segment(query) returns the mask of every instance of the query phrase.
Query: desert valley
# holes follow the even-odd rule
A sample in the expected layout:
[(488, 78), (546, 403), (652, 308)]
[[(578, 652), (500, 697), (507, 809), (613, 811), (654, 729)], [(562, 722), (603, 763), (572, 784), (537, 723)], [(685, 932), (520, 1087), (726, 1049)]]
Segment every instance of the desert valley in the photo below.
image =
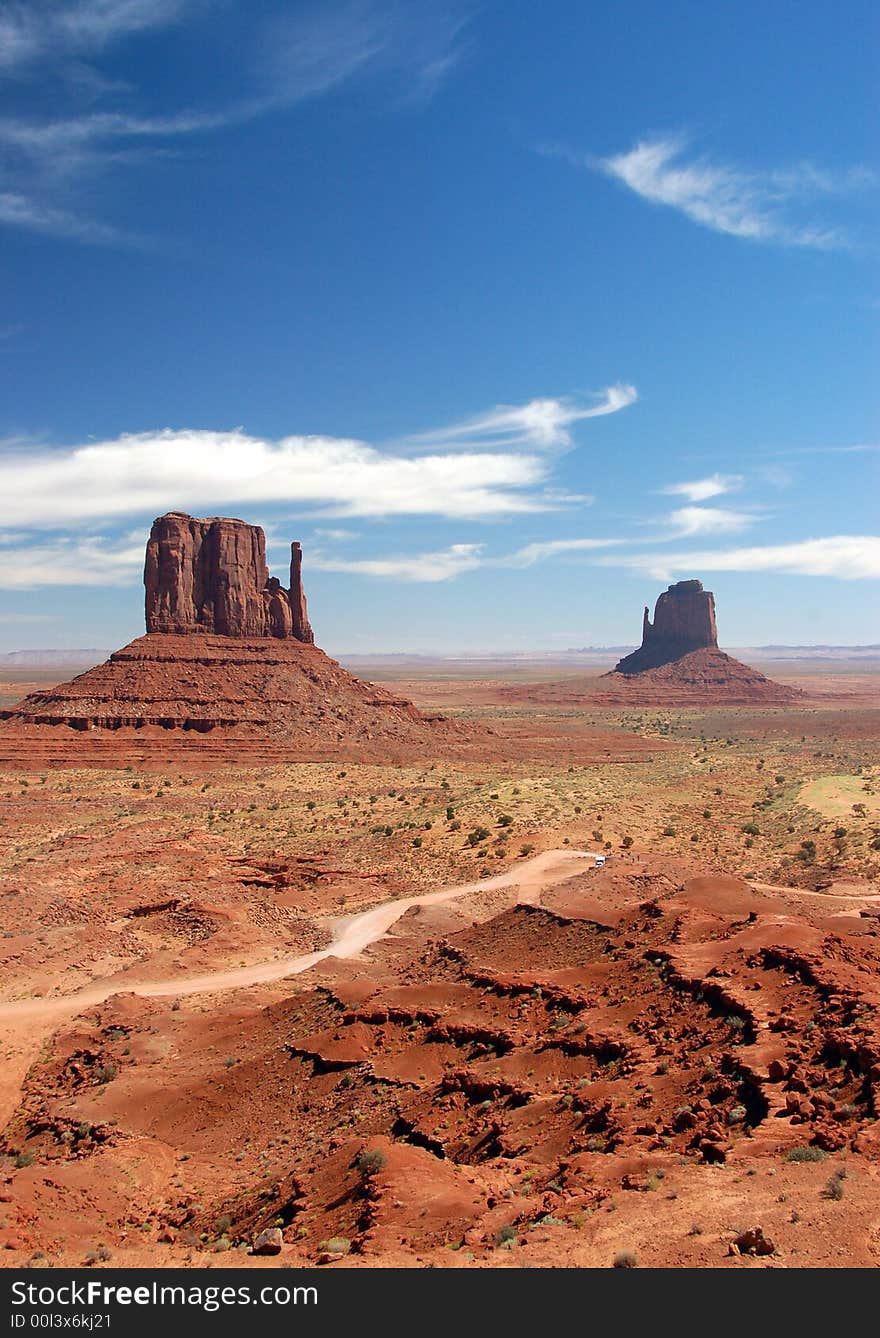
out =
[(641, 647), (617, 661), (338, 663), (320, 651), (321, 609), (306, 610), (307, 553), (292, 545), (289, 587), (269, 576), (262, 530), (240, 521), (168, 513), (154, 523), (146, 553), (146, 634), (68, 682), (50, 666), (16, 666), (0, 681), (0, 1104), (2, 1111), (0, 1262), (5, 1265), (434, 1267), (817, 1267), (880, 1264), (880, 666), (876, 659), (767, 659), (752, 667), (719, 649), (714, 598), (695, 578), (674, 583), (643, 616)]

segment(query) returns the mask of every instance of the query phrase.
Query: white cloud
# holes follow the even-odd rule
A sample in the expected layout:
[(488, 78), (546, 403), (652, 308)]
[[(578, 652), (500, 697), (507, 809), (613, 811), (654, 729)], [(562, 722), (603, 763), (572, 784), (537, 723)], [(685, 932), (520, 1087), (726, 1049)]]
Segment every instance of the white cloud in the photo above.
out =
[[(1, 524), (45, 529), (116, 516), (154, 514), (170, 509), (202, 510), (262, 504), (295, 503), (325, 516), (439, 515), (477, 519), (505, 514), (559, 510), (568, 503), (539, 492), (548, 481), (550, 465), (545, 456), (522, 448), (547, 445), (546, 425), (559, 402), (547, 400), (536, 419), (529, 405), (504, 409), (504, 416), (520, 424), (499, 437), (493, 450), (486, 439), (444, 428), (445, 453), (410, 453), (382, 451), (362, 441), (318, 436), (290, 436), (276, 441), (252, 437), (241, 429), (225, 432), (198, 430), (143, 433), (57, 450), (13, 444), (0, 453), (0, 494), (5, 498)], [(567, 407), (561, 415), (569, 421), (594, 414)]]
[(309, 567), (332, 572), (348, 572), (363, 575), (409, 581), (434, 583), (451, 579), (482, 565), (483, 544), (454, 544), (445, 550), (410, 556), (372, 559), (352, 559), (332, 558), (317, 554), (309, 558)]
[(12, 547), (0, 542), (0, 588), (8, 590), (24, 590), (47, 586), (108, 586), (130, 584), (144, 568), (144, 538), (136, 545), (113, 543), (98, 537), (75, 538), (59, 537), (41, 543)]
[(546, 559), (566, 554), (593, 551), (619, 545), (624, 540), (612, 538), (577, 538), (572, 539), (535, 542), (527, 545), (505, 558), (496, 559), (496, 564), (515, 567), (528, 567)]
[(602, 171), (648, 201), (675, 209), (695, 222), (712, 230), (750, 240), (824, 249), (847, 245), (846, 235), (834, 227), (798, 222), (789, 217), (793, 207), (805, 198), (835, 193), (874, 184), (874, 176), (861, 167), (839, 175), (823, 172), (807, 162), (783, 171), (749, 171), (701, 157), (684, 158), (688, 143), (680, 136), (660, 136), (640, 141), (627, 152), (597, 160), (586, 160), (586, 165)]
[(691, 502), (698, 503), (737, 490), (743, 484), (743, 477), (739, 475), (726, 475), (718, 473), (704, 478), (669, 485), (659, 490), (661, 495), (686, 496)]
[(0, 457), (0, 492), (6, 499), (3, 523), (45, 528), (105, 517), (161, 512), (170, 508), (202, 510), (261, 503), (295, 503), (337, 516), (374, 516), (421, 514), (475, 517), (549, 509), (529, 491), (545, 479), (546, 464), (537, 457), (513, 453), (453, 454), (404, 458), (383, 453), (363, 442), (325, 437), (289, 437), (276, 441), (253, 438), (242, 432), (167, 431), (129, 436), (70, 449)]
[(880, 536), (844, 536), (803, 540), (786, 544), (673, 553), (646, 553), (598, 558), (599, 565), (625, 567), (645, 572), (656, 579), (665, 580), (678, 574), (714, 571), (778, 573), (844, 579), (880, 579)]
[(588, 552), (613, 546), (623, 541), (611, 538), (583, 538), (532, 543), (507, 555), (487, 556), (484, 544), (457, 544), (437, 552), (365, 560), (329, 557), (322, 553), (309, 556), (309, 565), (323, 570), (345, 572), (412, 581), (429, 582), (445, 581), (478, 568), (527, 568), (540, 561), (569, 553)]
[(755, 517), (749, 514), (728, 509), (699, 506), (687, 506), (671, 512), (667, 520), (675, 531), (675, 537), (685, 537), (739, 532), (754, 523)]
[(470, 419), (409, 438), (408, 444), (439, 450), (450, 449), (464, 442), (471, 449), (523, 448), (542, 449), (567, 448), (573, 444), (569, 428), (576, 422), (617, 412), (635, 402), (638, 397), (636, 387), (621, 382), (594, 394), (597, 403), (585, 406), (568, 399), (549, 398), (535, 399), (518, 406), (502, 405)]
[(18, 70), (34, 61), (58, 57), (66, 53), (98, 52), (112, 42), (141, 31), (163, 27), (175, 21), (185, 10), (193, 8), (192, 0), (123, 0), (64, 0), (60, 3), (47, 3), (43, 0), (21, 0), (5, 5), (0, 13), (0, 67)]
[(360, 537), (359, 532), (347, 529), (315, 527), (313, 533), (316, 537), (338, 542), (343, 542), (349, 540), (354, 540)]
[(98, 245), (109, 245), (135, 240), (115, 228), (95, 220), (74, 215), (68, 211), (40, 204), (27, 196), (14, 192), (0, 192), (0, 223), (36, 232)]

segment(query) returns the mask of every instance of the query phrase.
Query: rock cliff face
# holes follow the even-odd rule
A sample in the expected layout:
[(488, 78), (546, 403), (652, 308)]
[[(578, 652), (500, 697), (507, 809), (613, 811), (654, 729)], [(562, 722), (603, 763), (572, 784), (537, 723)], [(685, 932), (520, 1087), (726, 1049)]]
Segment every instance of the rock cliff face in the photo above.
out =
[(649, 616), (649, 608), (644, 609), (642, 643), (639, 649), (620, 660), (615, 669), (616, 673), (633, 674), (671, 663), (696, 650), (718, 647), (714, 597), (712, 593), (704, 590), (700, 580), (688, 580), (671, 585), (657, 599), (653, 624)]
[(146, 592), (145, 608), (147, 632), (180, 634), (207, 633), (235, 638), (292, 638), (310, 645), (314, 641), (301, 581), (301, 551), (299, 543), (292, 544), (289, 590), (284, 588), (278, 579), (270, 578), (265, 555), (265, 537), (262, 529), (236, 519), (220, 518), (199, 519), (174, 511), (155, 520), (147, 546), (144, 576)]

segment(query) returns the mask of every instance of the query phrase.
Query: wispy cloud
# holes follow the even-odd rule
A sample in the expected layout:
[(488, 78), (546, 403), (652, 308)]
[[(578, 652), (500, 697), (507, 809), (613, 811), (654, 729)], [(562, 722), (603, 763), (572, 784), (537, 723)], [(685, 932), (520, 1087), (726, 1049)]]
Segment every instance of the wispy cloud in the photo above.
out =
[(96, 54), (114, 42), (145, 30), (161, 28), (178, 20), (187, 10), (191, 11), (197, 7), (193, 0), (59, 0), (14, 0), (0, 9), (0, 67), (15, 71), (48, 59), (55, 61), (70, 53)]
[(638, 397), (636, 387), (621, 382), (594, 394), (595, 403), (586, 405), (567, 399), (551, 398), (535, 399), (518, 406), (499, 406), (481, 415), (438, 429), (407, 438), (407, 445), (439, 451), (456, 448), (466, 444), (468, 449), (508, 450), (523, 448), (545, 450), (567, 448), (573, 444), (569, 428), (576, 422), (615, 413), (635, 402)]
[(672, 511), (666, 521), (674, 530), (674, 537), (689, 537), (705, 535), (718, 535), (743, 531), (755, 522), (756, 517), (751, 514), (729, 509), (700, 506), (688, 506)]
[(659, 490), (662, 495), (683, 496), (693, 503), (699, 503), (734, 491), (742, 487), (743, 479), (742, 475), (728, 475), (717, 473), (704, 478), (672, 484)]
[[(561, 417), (549, 399), (534, 425), (529, 405), (504, 409), (503, 417), (520, 425), (496, 437), (495, 449), (487, 449), (485, 437), (446, 428), (438, 437), (444, 448), (427, 453), (421, 436), (412, 450), (399, 442), (392, 452), (361, 441), (323, 436), (289, 436), (275, 440), (252, 437), (241, 429), (225, 432), (200, 430), (142, 433), (56, 450), (13, 442), (0, 453), (0, 492), (5, 498), (0, 525), (57, 528), (108, 518), (149, 514), (175, 507), (194, 509), (292, 503), (325, 517), (432, 515), (475, 519), (518, 513), (560, 510), (571, 504), (546, 491), (553, 462), (539, 449), (547, 445), (546, 420)], [(593, 415), (567, 408), (561, 416), (568, 422)], [(569, 440), (567, 431), (560, 429), (555, 440)]]
[(460, 543), (443, 550), (414, 555), (371, 559), (350, 559), (329, 557), (320, 553), (309, 556), (309, 565), (320, 570), (351, 573), (406, 581), (432, 583), (445, 581), (482, 566), (483, 544)]
[[(14, 204), (0, 214), (0, 223), (91, 244), (138, 244), (139, 238), (91, 220), (86, 188), (99, 173), (138, 166), (146, 158), (168, 154), (179, 142), (290, 109), (307, 100), (329, 95), (354, 80), (372, 77), (400, 87), (408, 100), (424, 102), (434, 95), (459, 61), (467, 15), (461, 0), (440, 4), (432, 0), (326, 0), (293, 9), (282, 4), (255, 7), (241, 50), (212, 44), (210, 28), (204, 28), (204, 61), (215, 65), (215, 85), (226, 93), (219, 105), (174, 106), (148, 115), (131, 109), (139, 90), (91, 65), (119, 41), (210, 16), (211, 0), (35, 0), (35, 4), (13, 3), (0, 8), (0, 68), (13, 72), (24, 90), (54, 80), (54, 103), (63, 109), (52, 117), (0, 117), (0, 188)], [(125, 110), (98, 110), (82, 114), (81, 99), (116, 99), (125, 97)]]
[(496, 565), (527, 568), (541, 561), (560, 556), (590, 552), (615, 546), (622, 543), (623, 539), (611, 538), (575, 538), (531, 543), (504, 558), (496, 559)]
[(101, 537), (58, 537), (37, 543), (9, 546), (0, 539), (0, 589), (21, 590), (53, 586), (110, 586), (130, 584), (143, 568), (143, 536), (136, 545), (105, 539)]
[(278, 18), (266, 24), (258, 44), (260, 81), (267, 87), (269, 97), (288, 103), (322, 95), (355, 78), (396, 75), (403, 80), (403, 93), (408, 99), (426, 100), (433, 96), (463, 56), (462, 35), (470, 18), (464, 2), (457, 0), (441, 5), (420, 0), (344, 0), (333, 4), (320, 0), (308, 6), (282, 10)]
[(115, 245), (135, 240), (133, 236), (97, 220), (80, 217), (65, 210), (41, 204), (21, 194), (10, 192), (0, 192), (0, 223), (26, 229), (33, 232), (66, 238), (93, 245)]
[(481, 568), (528, 568), (541, 561), (572, 554), (593, 552), (615, 546), (624, 541), (613, 538), (578, 538), (574, 539), (532, 543), (510, 553), (498, 555), (489, 555), (484, 544), (459, 543), (439, 551), (373, 559), (353, 559), (342, 557), (330, 557), (323, 553), (314, 554), (309, 557), (310, 565), (324, 570), (419, 582), (439, 582), (453, 579), (464, 573)]
[(678, 574), (715, 571), (780, 573), (817, 577), (831, 577), (847, 580), (880, 578), (880, 536), (842, 536), (811, 539), (776, 545), (666, 553), (647, 552), (597, 558), (598, 565), (623, 567), (645, 572), (654, 579), (667, 580)]
[(803, 203), (876, 184), (875, 175), (862, 166), (842, 173), (828, 173), (806, 162), (781, 170), (749, 170), (690, 153), (688, 139), (678, 135), (661, 135), (641, 140), (627, 152), (603, 158), (581, 158), (583, 165), (604, 173), (647, 201), (677, 210), (692, 221), (717, 232), (752, 241), (831, 250), (848, 244), (847, 235), (838, 227), (801, 219)]

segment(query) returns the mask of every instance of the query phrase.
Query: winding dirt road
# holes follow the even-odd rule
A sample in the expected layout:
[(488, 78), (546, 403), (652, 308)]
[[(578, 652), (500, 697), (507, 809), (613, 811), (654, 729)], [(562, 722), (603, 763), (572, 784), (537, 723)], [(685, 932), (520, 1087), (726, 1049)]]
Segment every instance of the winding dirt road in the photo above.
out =
[(312, 953), (193, 976), (184, 976), (140, 983), (117, 977), (92, 984), (73, 994), (0, 1003), (0, 1021), (48, 1019), (74, 1013), (82, 1008), (100, 1003), (115, 993), (129, 993), (149, 997), (215, 993), (273, 981), (305, 971), (327, 957), (352, 958), (381, 937), (412, 907), (452, 901), (470, 894), (517, 885), (519, 903), (535, 904), (542, 890), (570, 878), (579, 864), (596, 857), (592, 852), (573, 850), (549, 850), (494, 877), (383, 903), (358, 914), (324, 921), (334, 934), (327, 947)]
[(518, 903), (538, 904), (542, 891), (573, 876), (579, 866), (595, 858), (592, 852), (567, 849), (546, 851), (494, 877), (387, 902), (350, 917), (328, 917), (324, 922), (334, 935), (327, 947), (313, 953), (194, 976), (179, 976), (157, 981), (135, 982), (119, 975), (94, 983), (72, 994), (0, 1003), (0, 1129), (15, 1110), (22, 1081), (39, 1047), (59, 1022), (118, 993), (132, 993), (145, 997), (179, 996), (223, 992), (278, 980), (303, 972), (328, 957), (352, 958), (381, 938), (411, 907), (441, 903), (481, 892), (516, 886)]

